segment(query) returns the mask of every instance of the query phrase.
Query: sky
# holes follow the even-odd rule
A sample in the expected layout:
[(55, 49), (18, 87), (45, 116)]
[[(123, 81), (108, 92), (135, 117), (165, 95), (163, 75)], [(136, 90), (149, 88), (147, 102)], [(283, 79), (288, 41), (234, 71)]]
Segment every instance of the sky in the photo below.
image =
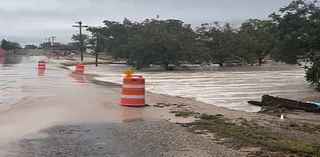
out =
[(267, 19), (270, 14), (289, 4), (292, 0), (0, 0), (0, 39), (5, 39), (18, 42), (23, 45), (28, 44), (39, 44), (45, 41), (45, 37), (56, 36), (56, 41), (64, 43), (71, 41), (72, 34), (78, 33), (78, 29), (71, 26), (76, 22), (81, 20), (85, 25), (94, 26), (103, 26), (102, 20), (110, 20), (121, 21), (125, 18), (135, 21), (141, 21), (147, 18), (154, 18), (159, 14), (161, 19), (179, 19), (195, 27), (203, 23), (211, 23), (216, 21), (225, 23), (228, 22), (235, 26), (239, 26), (241, 22), (251, 18), (263, 19)]

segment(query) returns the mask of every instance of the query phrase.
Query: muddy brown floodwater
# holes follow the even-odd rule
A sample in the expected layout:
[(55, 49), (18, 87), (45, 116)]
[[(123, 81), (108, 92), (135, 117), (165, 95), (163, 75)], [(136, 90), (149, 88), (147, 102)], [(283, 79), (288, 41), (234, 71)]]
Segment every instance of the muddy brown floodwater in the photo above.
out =
[[(69, 70), (59, 68), (60, 64), (54, 61), (41, 57), (21, 57), (16, 56), (4, 58), (0, 65), (0, 157), (30, 157), (39, 156), (43, 157), (88, 156), (102, 157), (109, 156), (131, 156), (135, 157), (148, 156), (204, 156), (219, 156), (223, 157), (232, 156), (245, 156), (245, 153), (234, 150), (223, 145), (211, 142), (210, 140), (200, 135), (196, 135), (183, 128), (179, 125), (163, 120), (163, 116), (169, 112), (166, 110), (160, 110), (154, 107), (136, 108), (131, 108), (123, 107), (118, 104), (120, 97), (120, 90), (118, 86), (101, 86), (91, 83), (82, 75), (71, 74)], [(38, 71), (37, 66), (37, 61), (43, 59), (48, 60), (46, 71)]]
[[(268, 65), (248, 67), (236, 67), (213, 69), (209, 71), (192, 71), (152, 72), (136, 71), (136, 73), (141, 74), (146, 78), (147, 86), (146, 85), (147, 90), (156, 93), (193, 98), (200, 101), (214, 105), (242, 111), (252, 112), (256, 112), (260, 110), (260, 108), (248, 104), (247, 101), (252, 100), (260, 100), (262, 95), (267, 94), (287, 98), (302, 100), (304, 100), (311, 95), (318, 95), (305, 79), (305, 72), (303, 68), (295, 65), (274, 64), (276, 65)], [(118, 83), (121, 83), (122, 71), (128, 66), (122, 65), (101, 65), (97, 68), (94, 66), (87, 66), (85, 72), (100, 75), (97, 79), (103, 81), (110, 81)]]
[[(120, 112), (113, 112), (120, 107), (116, 102), (119, 100), (116, 94), (111, 90), (105, 90), (105, 87), (101, 87), (87, 82), (82, 75), (72, 75), (69, 71), (59, 68), (57, 63), (49, 61), (45, 71), (38, 71), (37, 66), (37, 61), (46, 58), (40, 57), (25, 57), (17, 56), (15, 57), (6, 58), (4, 64), (0, 64), (0, 137), (0, 152), (7, 149), (1, 149), (1, 145), (4, 147), (11, 142), (32, 134), (40, 130), (57, 125), (68, 123), (95, 123), (104, 122), (117, 123), (122, 122), (126, 115), (135, 114), (131, 109), (121, 109)], [(103, 105), (107, 103), (111, 105), (107, 108)], [(114, 103), (114, 108), (111, 107)]]

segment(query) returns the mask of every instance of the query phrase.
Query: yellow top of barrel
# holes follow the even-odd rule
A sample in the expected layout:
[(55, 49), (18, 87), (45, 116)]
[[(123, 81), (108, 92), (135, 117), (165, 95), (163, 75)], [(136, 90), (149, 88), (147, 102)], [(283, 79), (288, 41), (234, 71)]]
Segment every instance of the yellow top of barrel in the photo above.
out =
[(126, 77), (130, 77), (133, 73), (133, 70), (131, 68), (126, 68), (124, 71), (124, 75), (125, 73)]

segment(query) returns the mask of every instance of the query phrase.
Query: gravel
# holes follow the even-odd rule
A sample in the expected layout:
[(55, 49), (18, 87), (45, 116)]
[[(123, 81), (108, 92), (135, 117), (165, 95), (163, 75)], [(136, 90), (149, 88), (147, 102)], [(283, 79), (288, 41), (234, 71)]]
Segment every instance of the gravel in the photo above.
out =
[(238, 157), (245, 156), (245, 154), (238, 151), (230, 149), (223, 145), (218, 144), (200, 135), (192, 133), (186, 130), (181, 125), (175, 124), (165, 121), (132, 121), (121, 124), (101, 123), (90, 124), (64, 125), (55, 126), (42, 131), (47, 136), (39, 137), (26, 138), (20, 141), (17, 145), (17, 149), (11, 150), (11, 154), (6, 157), (16, 157), (112, 157), (183, 157), (190, 157), (194, 156), (201, 157)]

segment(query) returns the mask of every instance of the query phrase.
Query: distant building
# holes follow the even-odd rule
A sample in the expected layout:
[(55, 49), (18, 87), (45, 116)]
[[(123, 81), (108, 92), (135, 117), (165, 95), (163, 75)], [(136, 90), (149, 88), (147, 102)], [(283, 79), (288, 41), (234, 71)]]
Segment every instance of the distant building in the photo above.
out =
[(24, 49), (36, 49), (39, 48), (35, 45), (25, 45)]

